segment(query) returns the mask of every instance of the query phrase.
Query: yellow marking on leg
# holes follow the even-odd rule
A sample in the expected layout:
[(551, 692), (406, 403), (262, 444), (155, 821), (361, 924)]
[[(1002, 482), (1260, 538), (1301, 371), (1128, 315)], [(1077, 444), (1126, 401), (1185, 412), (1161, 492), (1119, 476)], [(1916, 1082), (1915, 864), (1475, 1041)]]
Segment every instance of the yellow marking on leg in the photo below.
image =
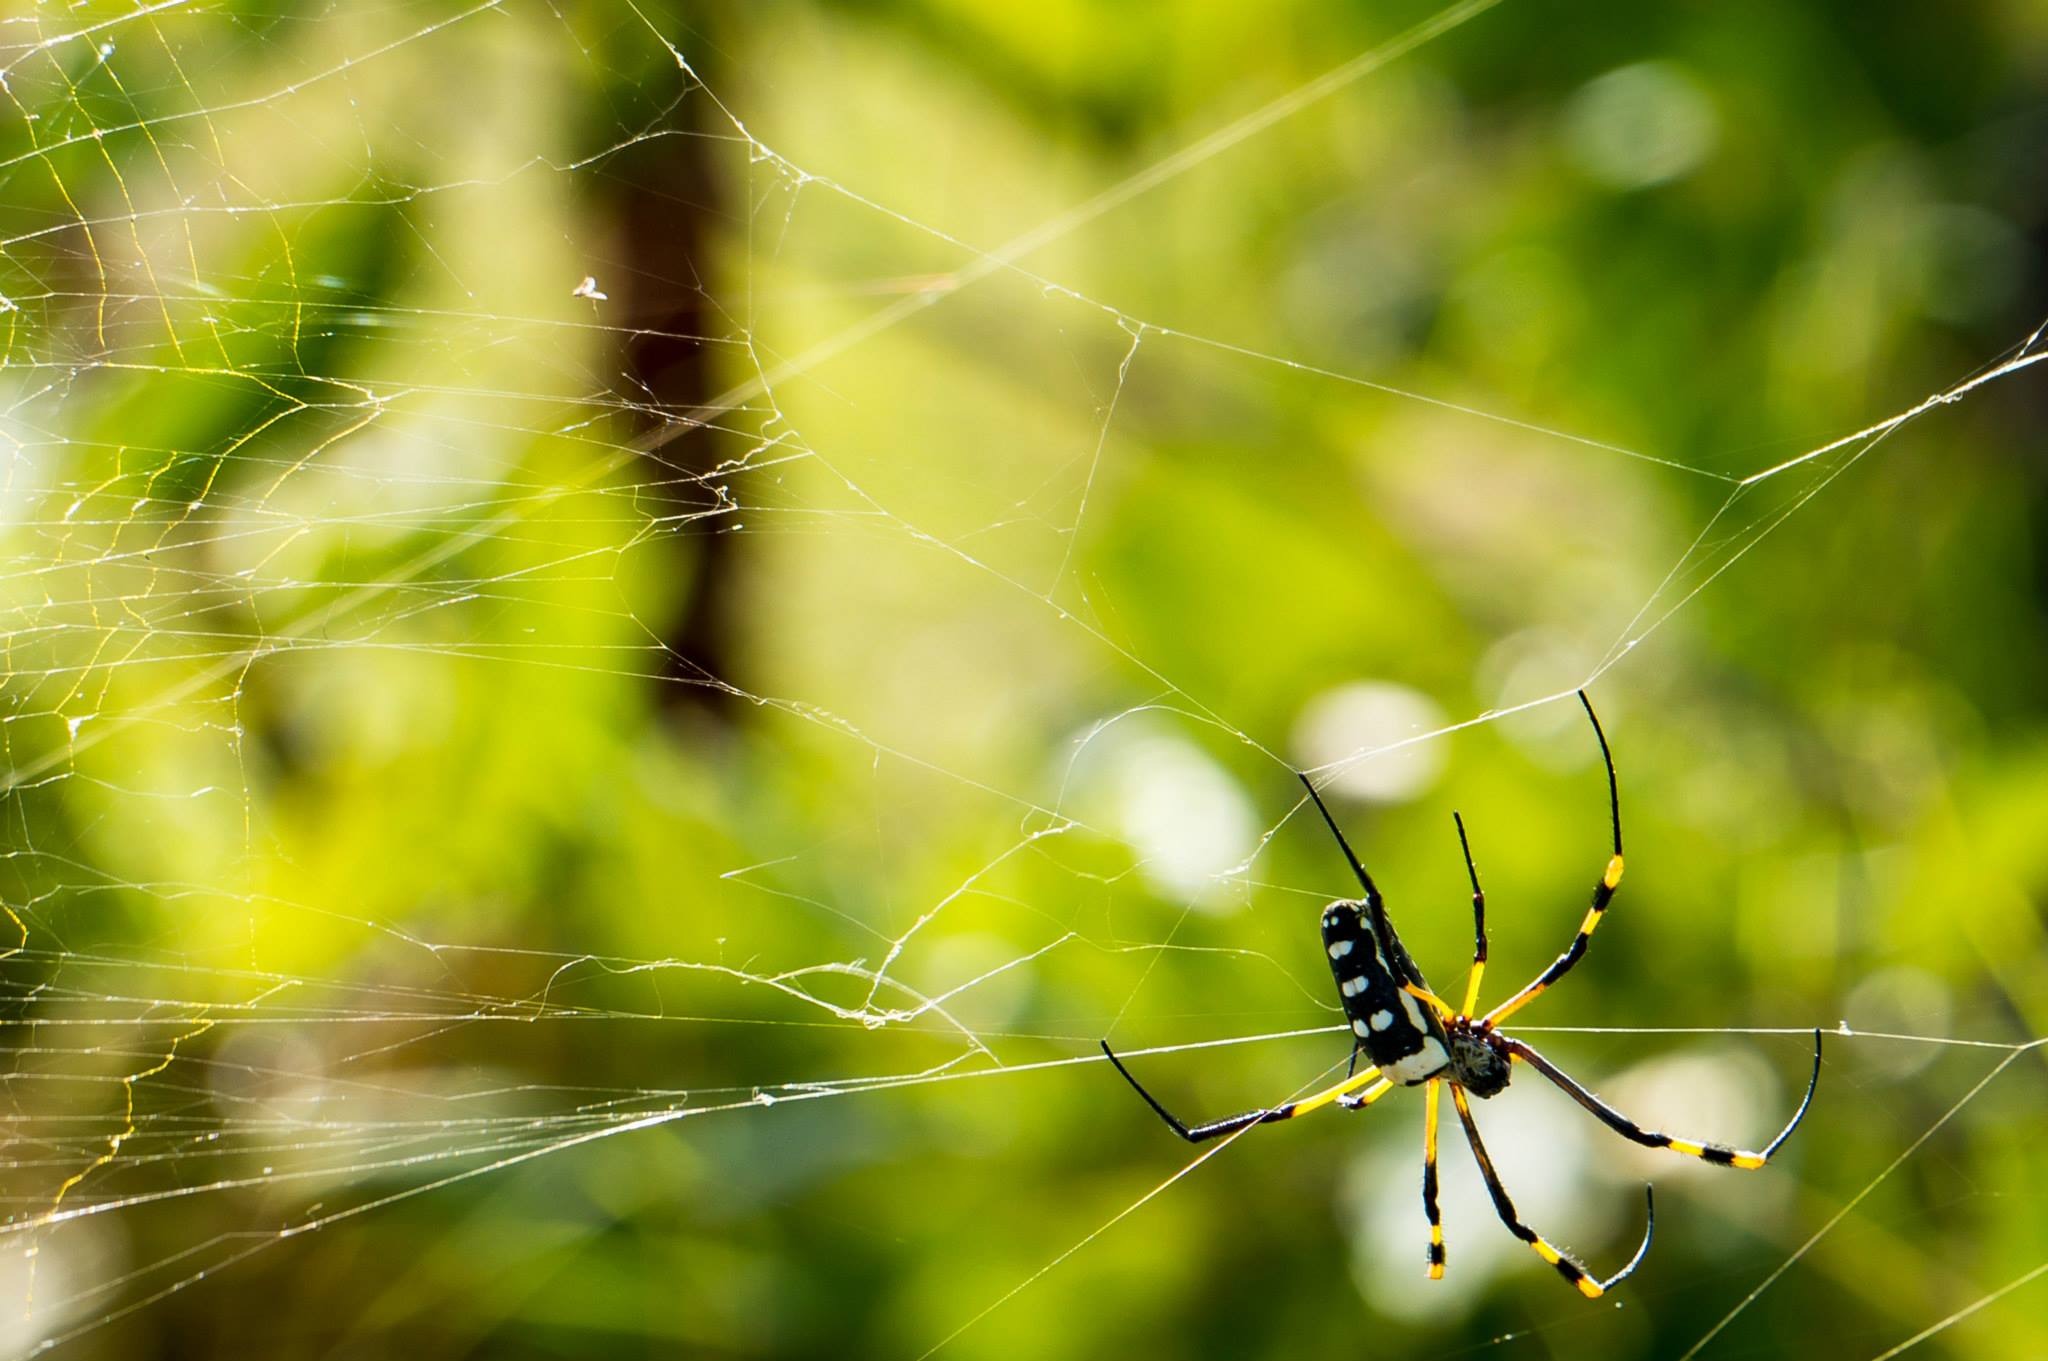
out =
[(1715, 1164), (1746, 1170), (1756, 1170), (1766, 1165), (1766, 1159), (1759, 1154), (1705, 1145), (1695, 1141), (1679, 1139), (1666, 1136), (1665, 1146), (1674, 1152), (1706, 1160)]
[(1364, 1109), (1395, 1089), (1395, 1085), (1391, 1079), (1382, 1079), (1379, 1083), (1361, 1095), (1344, 1095), (1336, 1098), (1338, 1104), (1347, 1110)]
[(1589, 910), (1579, 929), (1579, 935), (1584, 936), (1589, 936), (1594, 932), (1604, 916), (1605, 908), (1594, 908)]
[(1485, 968), (1485, 962), (1475, 960), (1469, 973), (1463, 1006), (1459, 1014), (1471, 1016), (1476, 1014), (1476, 1005), (1480, 990), (1481, 979)]
[[(1440, 1079), (1431, 1079), (1426, 1083), (1425, 1100), (1425, 1164), (1427, 1169), (1434, 1169), (1438, 1161)], [(1441, 1280), (1444, 1274), (1444, 1239), (1440, 1219), (1440, 1205), (1433, 1202), (1429, 1207), (1432, 1215), (1431, 1230), (1432, 1253), (1428, 1265), (1427, 1275), (1430, 1280)]]
[(1540, 1236), (1536, 1236), (1528, 1243), (1541, 1259), (1564, 1274), (1585, 1298), (1594, 1299), (1601, 1297), (1605, 1292), (1604, 1287), (1574, 1262), (1564, 1257), (1562, 1253)]
[(1579, 1288), (1579, 1293), (1589, 1300), (1599, 1300), (1609, 1289), (1587, 1274), (1584, 1267), (1560, 1253), (1538, 1234), (1530, 1246), (1536, 1249), (1536, 1255), (1554, 1267), (1564, 1277)]
[[(1322, 1091), (1291, 1104), (1294, 1116), (1307, 1114), (1353, 1092), (1382, 1080), (1378, 1068), (1369, 1068)], [(1370, 1093), (1365, 1099), (1365, 1103), (1375, 1100), (1383, 1093)]]
[(1604, 1292), (1604, 1287), (1573, 1260), (1564, 1256), (1561, 1252), (1538, 1235), (1529, 1241), (1531, 1246), (1544, 1261), (1556, 1269), (1564, 1276), (1587, 1298), (1599, 1298)]
[(1615, 854), (1611, 859), (1607, 867), (1602, 880), (1605, 887), (1611, 891), (1617, 888), (1623, 876), (1624, 868), (1623, 855)]
[(1411, 983), (1401, 984), (1403, 991), (1430, 1005), (1438, 1014), (1440, 1018), (1447, 1019), (1454, 1015), (1448, 1004), (1427, 989)]
[(1507, 1000), (1481, 1018), (1482, 1024), (1491, 1027), (1505, 1020), (1531, 1003), (1549, 987), (1549, 983), (1538, 981), (1532, 983), (1520, 993)]

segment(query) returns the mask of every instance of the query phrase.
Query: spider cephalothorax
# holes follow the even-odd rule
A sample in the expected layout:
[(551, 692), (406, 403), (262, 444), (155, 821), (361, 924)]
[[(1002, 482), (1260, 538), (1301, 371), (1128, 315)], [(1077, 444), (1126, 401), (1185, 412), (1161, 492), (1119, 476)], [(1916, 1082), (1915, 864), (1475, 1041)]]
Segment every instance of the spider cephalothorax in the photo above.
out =
[(1490, 1098), (1508, 1087), (1512, 1073), (1511, 1052), (1505, 1038), (1471, 1017), (1460, 1015), (1453, 1018), (1446, 1027), (1449, 1040), (1449, 1079), (1475, 1097)]
[[(1516, 1061), (1526, 1063), (1616, 1132), (1636, 1143), (1740, 1169), (1760, 1169), (1800, 1124), (1813, 1098), (1821, 1063), (1821, 1033), (1816, 1029), (1813, 1068), (1805, 1096), (1786, 1127), (1758, 1153), (1678, 1138), (1635, 1125), (1525, 1043), (1500, 1032), (1497, 1026), (1570, 971), (1582, 957), (1622, 879), (1623, 863), (1617, 779), (1606, 739), (1586, 695), (1579, 694), (1605, 761), (1612, 826), (1612, 854), (1593, 890), (1590, 907), (1571, 943), (1536, 979), (1491, 1011), (1478, 1015), (1476, 1005), (1487, 953), (1484, 899), (1461, 817), (1456, 822), (1472, 888), (1476, 944), (1462, 1008), (1453, 1009), (1432, 992), (1392, 927), (1381, 895), (1306, 775), (1300, 778), (1363, 888), (1364, 899), (1333, 901), (1321, 915), (1322, 940), (1352, 1039), (1351, 1070), (1343, 1080), (1308, 1097), (1189, 1128), (1140, 1086), (1104, 1040), (1103, 1052), (1148, 1105), (1182, 1138), (1196, 1143), (1260, 1124), (1288, 1120), (1331, 1105), (1361, 1110), (1398, 1086), (1425, 1086), (1424, 1206), (1431, 1228), (1427, 1274), (1441, 1278), (1445, 1259), (1437, 1192), (1438, 1097), (1445, 1083), (1498, 1215), (1509, 1228), (1587, 1297), (1597, 1297), (1636, 1268), (1648, 1250), (1654, 1226), (1654, 1203), (1645, 1188), (1649, 1222), (1635, 1255), (1618, 1272), (1601, 1281), (1521, 1221), (1491, 1162), (1469, 1109), (1467, 1094), (1487, 1099), (1507, 1087)], [(1372, 1066), (1356, 1070), (1361, 1052)]]

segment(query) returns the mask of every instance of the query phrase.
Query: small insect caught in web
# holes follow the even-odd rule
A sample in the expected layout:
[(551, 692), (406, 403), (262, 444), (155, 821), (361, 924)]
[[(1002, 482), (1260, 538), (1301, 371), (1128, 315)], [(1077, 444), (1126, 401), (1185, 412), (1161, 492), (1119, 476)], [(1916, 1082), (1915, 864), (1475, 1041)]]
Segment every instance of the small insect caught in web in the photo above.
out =
[[(1525, 1042), (1498, 1027), (1571, 971), (1583, 957), (1621, 882), (1624, 868), (1618, 782), (1608, 741), (1584, 691), (1578, 696), (1601, 749), (1609, 793), (1613, 851), (1592, 892), (1590, 907), (1568, 947), (1531, 982), (1483, 1015), (1476, 1009), (1488, 952), (1485, 901), (1461, 816), (1454, 815), (1472, 890), (1475, 944), (1462, 1006), (1454, 1009), (1432, 991), (1392, 926), (1380, 892), (1306, 774), (1299, 777), (1360, 883), (1364, 899), (1332, 901), (1321, 914), (1321, 937), (1352, 1036), (1350, 1067), (1344, 1080), (1294, 1101), (1189, 1127), (1139, 1084), (1104, 1039), (1101, 1049), (1125, 1080), (1180, 1138), (1201, 1143), (1257, 1125), (1287, 1121), (1333, 1105), (1346, 1110), (1364, 1110), (1398, 1087), (1423, 1086), (1425, 1107), (1423, 1202), (1431, 1236), (1426, 1258), (1429, 1279), (1443, 1277), (1446, 1255), (1438, 1199), (1439, 1097), (1445, 1085), (1496, 1212), (1507, 1228), (1588, 1298), (1598, 1298), (1638, 1268), (1650, 1246), (1655, 1224), (1654, 1192), (1646, 1186), (1646, 1225), (1640, 1244), (1626, 1264), (1603, 1280), (1523, 1222), (1482, 1141), (1467, 1097), (1492, 1098), (1507, 1087), (1517, 1063), (1526, 1064), (1622, 1137), (1649, 1148), (1665, 1149), (1722, 1167), (1760, 1170), (1797, 1129), (1811, 1105), (1820, 1073), (1823, 1037), (1815, 1029), (1813, 1067), (1804, 1097), (1783, 1130), (1758, 1152), (1648, 1130), (1610, 1106)], [(1361, 1052), (1371, 1066), (1358, 1069)]]

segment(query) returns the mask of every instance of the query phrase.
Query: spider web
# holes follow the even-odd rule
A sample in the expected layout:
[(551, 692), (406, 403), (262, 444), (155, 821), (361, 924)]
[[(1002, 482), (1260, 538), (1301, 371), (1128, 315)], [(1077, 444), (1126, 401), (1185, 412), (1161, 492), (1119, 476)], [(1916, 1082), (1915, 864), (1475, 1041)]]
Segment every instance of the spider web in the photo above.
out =
[[(804, 1352), (818, 1336), (739, 1316), (870, 1250), (897, 1275), (871, 1347), (910, 1356), (1016, 1347), (1020, 1295), (1153, 1271), (1208, 1182), (1226, 1206), (1258, 1176), (1232, 1138), (1160, 1175), (1157, 1148), (1039, 1147), (1129, 1116), (1093, 1045), (1111, 1033), (1137, 1062), (1200, 1054), (1205, 1098), (1315, 1082), (1337, 1026), (1300, 926), (1338, 881), (1290, 782), (1299, 765), (1373, 813), (1386, 880), (1463, 902), (1428, 790), (1451, 759), (1500, 902), (1561, 902), (1604, 858), (1571, 692), (1596, 684), (1639, 815), (1682, 772), (1739, 723), (1686, 698), (1713, 600), (1742, 605), (1818, 549), (1778, 535), (1870, 455), (2034, 382), (2042, 331), (1787, 446), (1761, 415), (1706, 454), (1581, 433), (1569, 384), (1519, 389), (1493, 366), (1413, 384), (1296, 356), (1262, 302), (1197, 305), (1131, 263), (1153, 248), (1221, 288), (1233, 247), (1199, 228), (1264, 149), (1320, 159), (1347, 126), (1430, 129), (1443, 77), (1418, 65), (1495, 6), (1452, 5), (1105, 181), (1046, 175), (1006, 202), (961, 204), (913, 173), (915, 109), (792, 100), (750, 70), (707, 83), (717, 43), (633, 4), (329, 7), (290, 17), (168, 0), (11, 18), (0, 31), (0, 355), (7, 460), (5, 738), (9, 1353), (131, 1354), (155, 1330), (276, 1344), (254, 1292), (279, 1258), (340, 1292), (355, 1329), (418, 1327), (493, 1252), (533, 1273), (649, 1214), (680, 1244), (632, 1269), (679, 1344)], [(1667, 1024), (1566, 1028), (1565, 1044), (1673, 1127), (1763, 1128), (1808, 1026), (1835, 1036), (1816, 1123), (1773, 1182), (1678, 1196), (1667, 1228), (1718, 1300), (1699, 1352), (1865, 1270), (1893, 1290), (1968, 1226), (1890, 1195), (1935, 1145), (1972, 1186), (1953, 1128), (2008, 1119), (2042, 987), (2016, 962), (1971, 1004), (1923, 971), (1823, 1013), (1797, 973), (1848, 949), (1805, 919), (1753, 1000), (1613, 981), (1578, 1014)], [(1485, 1115), (1529, 1215), (1612, 1252), (1642, 1167), (1602, 1164), (1586, 1131), (1520, 1090)], [(1410, 1308), (1415, 1144), (1403, 1125), (1346, 1162), (1338, 1201), (1365, 1314)], [(1893, 1297), (1902, 1321), (1858, 1352), (1883, 1356), (1967, 1322), (2036, 1278), (2048, 1245), (2002, 1242)], [(987, 1156), (1071, 1201), (996, 1244), (937, 1213), (937, 1253), (878, 1248), (907, 1203), (1001, 1206), (972, 1177)], [(1528, 1265), (1451, 1171), (1452, 1281), (1426, 1307), (1464, 1319)], [(609, 1331), (649, 1301), (561, 1285), (431, 1325), (451, 1352), (510, 1324)], [(1632, 883), (1594, 959), (1616, 973), (1716, 941), (1711, 912), (1653, 916)], [(1542, 1296), (1492, 1336), (1626, 1346), (1636, 1319)], [(1500, 906), (1496, 970), (1545, 958), (1570, 918)], [(1457, 959), (1466, 923), (1396, 891), (1418, 957)], [(1483, 684), (1447, 674), (1430, 632), (1469, 614)], [(1414, 586), (1414, 611), (1392, 619), (1346, 580), (1363, 571)], [(1477, 297), (1482, 321), (1541, 283), (1513, 259)], [(1633, 1295), (1653, 1318), (1691, 1287), (1675, 1272)], [(1541, 832), (1543, 860), (1495, 844), (1489, 826)], [(1112, 1321), (1044, 1346), (1083, 1352), (1126, 1334)], [(794, 1217), (818, 1233), (778, 1250), (749, 1239)], [(1343, 480), (1394, 533), (1330, 508)], [(1357, 629), (1373, 630), (1374, 686), (1354, 687)], [(1662, 1033), (1692, 1046), (1629, 1062)], [(1652, 846), (1687, 848), (1651, 815)]]

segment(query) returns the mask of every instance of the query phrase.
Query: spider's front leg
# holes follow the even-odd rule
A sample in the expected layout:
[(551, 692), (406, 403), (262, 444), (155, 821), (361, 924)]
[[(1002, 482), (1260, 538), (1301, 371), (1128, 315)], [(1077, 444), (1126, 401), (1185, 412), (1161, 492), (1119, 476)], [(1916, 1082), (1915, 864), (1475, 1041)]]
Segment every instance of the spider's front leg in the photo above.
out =
[(1461, 815), (1454, 810), (1454, 819), (1468, 871), (1468, 877), (1471, 885), (1475, 941), (1474, 952), (1461, 1014), (1471, 1016), (1475, 1014), (1481, 981), (1488, 958), (1488, 940), (1485, 917), (1485, 901)]
[(1577, 693), (1594, 731), (1602, 753), (1609, 788), (1612, 837), (1612, 855), (1592, 893), (1590, 906), (1573, 941), (1539, 977), (1482, 1018), (1489, 1027), (1506, 1020), (1567, 974), (1585, 953), (1592, 935), (1599, 925), (1621, 881), (1624, 867), (1617, 778), (1608, 742), (1584, 690)]

